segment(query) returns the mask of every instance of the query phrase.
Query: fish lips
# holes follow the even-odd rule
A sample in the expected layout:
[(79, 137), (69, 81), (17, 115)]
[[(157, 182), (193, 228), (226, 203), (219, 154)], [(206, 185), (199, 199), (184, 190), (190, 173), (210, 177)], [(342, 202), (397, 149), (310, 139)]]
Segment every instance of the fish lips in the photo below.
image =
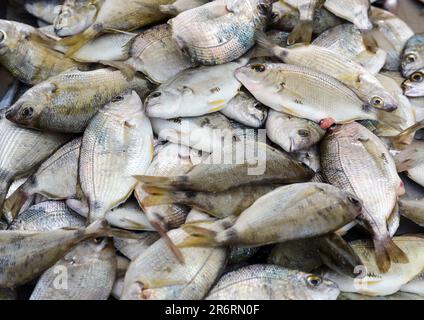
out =
[(31, 107), (24, 106), (24, 104), (15, 104), (7, 109), (5, 112), (5, 117), (10, 121), (23, 126), (27, 127), (31, 127), (31, 125), (36, 115), (35, 110)]

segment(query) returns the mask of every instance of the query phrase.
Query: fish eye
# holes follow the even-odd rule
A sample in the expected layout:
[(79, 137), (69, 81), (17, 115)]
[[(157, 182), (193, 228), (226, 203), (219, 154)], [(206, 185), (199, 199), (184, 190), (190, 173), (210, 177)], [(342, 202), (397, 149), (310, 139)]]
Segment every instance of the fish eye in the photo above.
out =
[(0, 30), (0, 43), (3, 43), (6, 39), (6, 32), (2, 30)]
[(98, 238), (94, 238), (93, 241), (95, 244), (98, 244), (102, 242), (103, 240), (103, 238), (101, 237), (96, 237)]
[(258, 10), (262, 13), (266, 13), (267, 12), (269, 7), (265, 4), (263, 3), (261, 3), (257, 5)]
[(155, 92), (154, 92), (149, 96), (152, 98), (157, 98), (161, 96), (163, 94), (161, 92), (157, 91)]
[(359, 205), (360, 203), (361, 202), (357, 199), (351, 196), (349, 196), (348, 199), (351, 203), (355, 205)]
[(409, 53), (411, 54), (406, 55), (406, 61), (409, 63), (413, 63), (417, 60), (417, 56), (413, 53)]
[(123, 96), (119, 95), (120, 96), (117, 96), (114, 98), (112, 100), (113, 103), (119, 102), (123, 100), (124, 99)]
[(411, 75), (410, 80), (414, 82), (422, 82), (424, 78), (423, 73), (419, 72), (416, 72)]
[(251, 69), (255, 71), (256, 72), (260, 73), (265, 71), (266, 69), (266, 67), (262, 64), (255, 64), (251, 66)]
[(279, 19), (279, 14), (277, 12), (273, 11), (271, 14), (271, 21), (273, 22), (277, 22)]
[(69, 18), (71, 16), (71, 12), (69, 10), (66, 10), (62, 11), (62, 12), (60, 16), (63, 18)]
[(23, 118), (30, 118), (33, 114), (34, 109), (31, 107), (26, 107), (22, 109), (21, 113), (20, 113)]
[(306, 280), (308, 285), (313, 288), (314, 288), (318, 286), (322, 283), (322, 278), (320, 276), (314, 275), (309, 275)]
[(372, 106), (376, 108), (380, 108), (384, 107), (384, 103), (383, 99), (377, 96), (376, 96), (372, 98), (371, 101)]
[(297, 131), (299, 132), (297, 132), (299, 136), (304, 137), (309, 137), (310, 134), (307, 130), (301, 129), (299, 130)]

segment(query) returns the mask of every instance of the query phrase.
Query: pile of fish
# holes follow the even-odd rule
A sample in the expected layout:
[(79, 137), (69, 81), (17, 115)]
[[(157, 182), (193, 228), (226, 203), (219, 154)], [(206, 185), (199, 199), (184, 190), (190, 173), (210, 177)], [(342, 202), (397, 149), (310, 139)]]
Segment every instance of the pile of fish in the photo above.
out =
[(424, 299), (424, 98), (424, 34), (417, 34), (391, 10), (391, 1), (346, 0), (10, 0), (3, 4), (6, 14), (0, 21), (0, 60), (2, 80), (0, 110), (0, 299), (188, 299), (192, 300), (259, 299)]

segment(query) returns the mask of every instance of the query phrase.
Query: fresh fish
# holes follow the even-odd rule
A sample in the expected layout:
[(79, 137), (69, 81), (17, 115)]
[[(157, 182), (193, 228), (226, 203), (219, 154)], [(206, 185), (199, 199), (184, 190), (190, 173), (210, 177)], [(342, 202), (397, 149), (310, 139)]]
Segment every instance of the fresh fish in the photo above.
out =
[(287, 44), (291, 45), (297, 42), (310, 43), (312, 38), (313, 26), (314, 14), (318, 7), (322, 5), (323, 1), (319, 0), (286, 0), (285, 3), (286, 3), (299, 11), (299, 22), (296, 26), (292, 31), (288, 39)]
[[(181, 249), (181, 253), (186, 263), (182, 264), (178, 261), (164, 239), (160, 239), (143, 252), (134, 260), (131, 263), (126, 274), (123, 291), (121, 298), (123, 300), (198, 300), (203, 299), (219, 275), (225, 264), (227, 253), (226, 248), (185, 248)], [(168, 232), (168, 236), (176, 245), (187, 237), (187, 233), (180, 228)], [(191, 211), (190, 215), (196, 215), (196, 220), (206, 220), (211, 219), (205, 214)]]
[(64, 200), (76, 197), (77, 193), (78, 165), (78, 161), (80, 153), (81, 142), (81, 138), (76, 138), (60, 148), (45, 161), (41, 165), (14, 193), (7, 198), (4, 204), (3, 212), (7, 217), (14, 218), (20, 212), (27, 200), (36, 194), (44, 196), (52, 200)]
[(251, 246), (259, 246), (287, 241), (314, 237), (334, 231), (354, 220), (360, 213), (362, 208), (360, 200), (350, 194), (328, 184), (312, 183), (300, 183), (277, 188), (256, 200), (252, 205), (237, 217), (231, 217), (220, 221), (216, 224), (222, 229), (216, 231), (190, 224), (183, 225), (183, 229), (192, 235), (179, 245), (182, 247), (207, 245), (212, 246), (232, 245)]
[(143, 112), (143, 104), (135, 91), (128, 91), (107, 105), (92, 119), (83, 136), (79, 166), (79, 178), (82, 190), (87, 199), (89, 211), (89, 220), (93, 221), (103, 218), (108, 211), (122, 203), (130, 196), (136, 186), (137, 180), (131, 176), (145, 173), (153, 157), (153, 134), (150, 121)]
[(139, 255), (150, 247), (154, 243), (160, 238), (159, 234), (155, 232), (144, 232), (140, 234), (137, 234), (139, 238), (137, 239), (131, 239), (115, 237), (113, 239), (115, 248), (126, 257), (131, 260), (135, 260)]
[(272, 110), (270, 109), (266, 123), (267, 135), (269, 139), (280, 146), (287, 152), (299, 152), (297, 151), (308, 149), (319, 142), (325, 136), (325, 131), (317, 124), (311, 121), (301, 118), (294, 117), (290, 115)]
[(389, 235), (387, 223), (395, 207), (398, 196), (404, 193), (403, 183), (397, 173), (395, 163), (384, 143), (370, 131), (356, 122), (338, 127), (321, 142), (321, 162), (324, 175), (328, 182), (346, 191), (354, 194), (363, 201), (363, 208), (360, 221), (372, 234), (376, 251), (378, 266), (383, 273), (388, 271), (392, 262), (404, 263), (408, 261), (404, 253), (394, 244)]
[(146, 215), (135, 200), (130, 200), (124, 204), (112, 209), (104, 215), (111, 226), (117, 227), (123, 229), (130, 230), (151, 231), (155, 230), (151, 225)]
[[(170, 189), (187, 190), (211, 192), (218, 192), (223, 191), (246, 184), (263, 184), (272, 183), (279, 184), (300, 182), (309, 180), (313, 175), (312, 171), (306, 166), (292, 159), (285, 154), (261, 142), (247, 141), (245, 143), (241, 142), (234, 147), (231, 145), (223, 147), (222, 152), (223, 159), (234, 159), (233, 155), (237, 156), (237, 163), (233, 162), (227, 163), (213, 163), (213, 154), (202, 163), (196, 165), (184, 175), (167, 177), (140, 176), (137, 178), (149, 187), (157, 187)], [(243, 150), (249, 153), (258, 150), (257, 158), (252, 154), (245, 154)], [(242, 154), (238, 154), (241, 148)], [(254, 168), (255, 165), (262, 166)]]
[(61, 0), (24, 0), (24, 6), (27, 11), (36, 17), (48, 23), (52, 23), (54, 20), (57, 13), (58, 9), (62, 2)]
[(268, 113), (268, 109), (262, 105), (251, 95), (241, 90), (234, 98), (230, 100), (224, 108), (219, 111), (227, 117), (227, 118), (232, 119), (249, 127), (258, 128), (263, 126), (267, 118)]
[(415, 278), (418, 274), (422, 272), (424, 265), (423, 244), (424, 238), (417, 236), (402, 236), (394, 238), (394, 241), (401, 250), (406, 253), (410, 262), (406, 264), (393, 263), (387, 273), (381, 273), (377, 265), (375, 252), (370, 241), (356, 241), (351, 244), (352, 248), (359, 256), (363, 262), (363, 267), (360, 269), (356, 278), (351, 278), (340, 275), (334, 272), (329, 272), (325, 273), (325, 277), (335, 282), (339, 287), (342, 292), (351, 292), (371, 296), (385, 296), (393, 294), (399, 291), (402, 286)]
[[(305, 150), (299, 151), (293, 154), (294, 158), (301, 162), (305, 164), (310, 168), (316, 173), (319, 173), (321, 169), (320, 159), (320, 155), (318, 146), (315, 146), (307, 150)], [(318, 182), (324, 182), (325, 184), (325, 180), (313, 180), (311, 181)], [(316, 174), (313, 179), (317, 178), (317, 174)]]
[(188, 10), (201, 6), (211, 1), (209, 0), (176, 0), (174, 3), (166, 5), (162, 5), (159, 7), (160, 11), (164, 13), (172, 16), (176, 16), (181, 13)]
[(331, 12), (339, 17), (344, 19), (352, 23), (360, 30), (364, 32), (369, 31), (373, 28), (373, 25), (368, 14), (370, 7), (370, 0), (325, 0), (324, 7)]
[(395, 157), (396, 164), (398, 172), (406, 172), (407, 176), (420, 185), (424, 187), (424, 141), (414, 141), (411, 145), (407, 146), (399, 153)]
[(259, 101), (276, 111), (283, 112), (296, 117), (308, 119), (317, 123), (324, 129), (335, 123), (345, 123), (360, 119), (377, 119), (376, 111), (372, 108), (365, 106), (355, 93), (340, 82), (331, 77), (308, 68), (278, 63), (260, 63), (258, 64), (250, 64), (236, 71), (235, 76)]
[(424, 272), (422, 272), (409, 282), (404, 285), (400, 288), (400, 291), (403, 292), (414, 294), (416, 294), (424, 298)]
[[(107, 300), (112, 290), (115, 279), (117, 265), (117, 261), (112, 243), (109, 239), (97, 239), (87, 240), (78, 245), (50, 268), (46, 270), (38, 281), (31, 295), (30, 300)], [(66, 274), (61, 273), (66, 269)]]
[(12, 107), (7, 110), (6, 117), (10, 120), (26, 127), (36, 128), (41, 130), (76, 133), (83, 132), (91, 119), (103, 106), (115, 98), (119, 99), (121, 93), (132, 88), (142, 93), (148, 90), (148, 84), (145, 79), (137, 77), (130, 81), (119, 71), (114, 71), (107, 69), (99, 69), (92, 71), (82, 72), (77, 70), (67, 71), (51, 78), (33, 87), (24, 93)]
[(411, 74), (411, 75), (402, 85), (403, 88), (406, 96), (411, 97), (424, 97), (424, 68), (423, 68)]
[(9, 188), (13, 180), (31, 173), (37, 166), (54, 152), (58, 148), (69, 140), (69, 136), (52, 133), (44, 133), (29, 129), (19, 127), (0, 115), (0, 208), (3, 209), (3, 203)]
[(412, 36), (408, 40), (405, 45), (401, 59), (402, 59), (401, 64), (402, 71), (402, 75), (406, 78), (408, 77), (417, 70), (424, 68), (424, 33), (420, 34), (416, 34)]
[(0, 64), (12, 73), (15, 78), (27, 84), (34, 85), (69, 69), (76, 68), (84, 69), (84, 66), (64, 56), (63, 54), (50, 48), (53, 41), (33, 27), (25, 24), (13, 21), (0, 20)]
[(74, 35), (78, 34), (82, 32), (94, 23), (97, 14), (101, 5), (101, 1), (97, 0), (65, 0), (60, 8), (60, 10), (56, 16), (53, 22), (54, 26), (54, 31), (58, 36), (63, 37)]
[(206, 300), (304, 300), (336, 300), (340, 292), (335, 283), (317, 275), (309, 274), (300, 271), (288, 269), (275, 265), (259, 264), (244, 267), (228, 273), (221, 277), (217, 284), (213, 287), (206, 298)]
[(64, 201), (45, 201), (31, 207), (17, 216), (10, 225), (9, 230), (32, 231), (50, 231), (63, 228), (80, 228), (85, 226), (85, 218), (84, 218), (67, 207)]
[(403, 198), (399, 200), (399, 205), (401, 214), (405, 217), (419, 225), (419, 226), (424, 227), (424, 199), (414, 200), (416, 199), (403, 199)]
[(147, 115), (150, 117), (155, 117), (167, 119), (181, 117), (190, 117), (199, 116), (218, 111), (224, 108), (227, 103), (236, 96), (241, 86), (240, 82), (233, 75), (235, 70), (247, 63), (247, 58), (242, 58), (241, 60), (215, 66), (203, 66), (198, 68), (185, 70), (161, 85), (147, 97), (145, 102)]
[(377, 108), (387, 111), (394, 111), (397, 107), (396, 100), (388, 93), (371, 72), (367, 70), (359, 64), (329, 49), (313, 45), (306, 46), (302, 45), (290, 48), (285, 48), (275, 45), (268, 40), (264, 34), (259, 34), (257, 38), (258, 45), (270, 51), (274, 56), (286, 63), (309, 68), (321, 73), (323, 73), (335, 78), (356, 92), (363, 102), (367, 109)]

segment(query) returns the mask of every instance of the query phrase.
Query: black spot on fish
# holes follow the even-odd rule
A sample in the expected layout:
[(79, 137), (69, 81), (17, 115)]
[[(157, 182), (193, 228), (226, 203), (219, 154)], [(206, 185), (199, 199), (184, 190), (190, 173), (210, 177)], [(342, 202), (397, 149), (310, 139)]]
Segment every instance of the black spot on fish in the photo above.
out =
[(385, 154), (383, 152), (381, 155), (381, 159), (387, 164), (388, 164), (388, 160)]
[(170, 119), (169, 121), (179, 124), (181, 124), (181, 120), (182, 122), (181, 118), (173, 118), (175, 119)]
[(221, 89), (219, 87), (215, 87), (211, 89), (210, 90), (211, 93), (215, 93), (220, 92)]
[(286, 84), (284, 81), (280, 83), (280, 90), (284, 90), (286, 86)]
[(200, 124), (200, 127), (203, 127), (207, 125), (210, 125), (210, 119), (207, 117), (205, 117)]
[(303, 105), (303, 101), (299, 99), (295, 99), (294, 101), (296, 104), (300, 104)]

